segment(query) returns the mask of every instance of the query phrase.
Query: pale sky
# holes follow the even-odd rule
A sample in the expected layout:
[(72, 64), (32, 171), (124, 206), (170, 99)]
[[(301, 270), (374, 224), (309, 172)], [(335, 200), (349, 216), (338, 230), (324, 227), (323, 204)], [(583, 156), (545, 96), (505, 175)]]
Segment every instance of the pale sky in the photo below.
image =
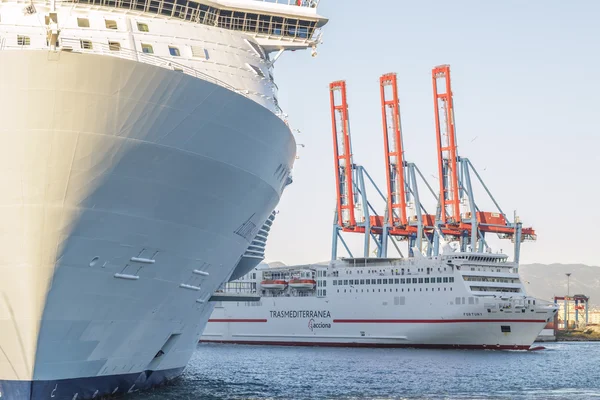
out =
[[(289, 116), (290, 126), (301, 131), (295, 138), (306, 147), (299, 147), (293, 174), (294, 183), (287, 188), (277, 209), (279, 213), (268, 241), (266, 262), (279, 261), (290, 264), (324, 261), (330, 258), (335, 191), (328, 85), (333, 80), (347, 80), (354, 162), (364, 166), (382, 188), (386, 187), (378, 80), (383, 73), (396, 72), (398, 76), (406, 159), (416, 163), (432, 184), (437, 186), (437, 164), (431, 77), (432, 66), (451, 64), (459, 155), (471, 159), (505, 212), (511, 217), (515, 208), (526, 226), (533, 226), (538, 234), (538, 241), (523, 243), (521, 262), (600, 264), (596, 238), (600, 227), (600, 182), (598, 178), (598, 150), (600, 146), (600, 116), (596, 99), (600, 92), (600, 1), (521, 0), (489, 1), (358, 1), (322, 0), (319, 12), (330, 19), (315, 59), (306, 51), (284, 54), (276, 63), (275, 74), (281, 106)], [(360, 235), (345, 236), (354, 244), (355, 255), (362, 253)], [(492, 242), (492, 246), (511, 254), (512, 244), (508, 241)], [(494, 212), (478, 193), (480, 208)], [(430, 211), (435, 209), (433, 200), (424, 202)]]

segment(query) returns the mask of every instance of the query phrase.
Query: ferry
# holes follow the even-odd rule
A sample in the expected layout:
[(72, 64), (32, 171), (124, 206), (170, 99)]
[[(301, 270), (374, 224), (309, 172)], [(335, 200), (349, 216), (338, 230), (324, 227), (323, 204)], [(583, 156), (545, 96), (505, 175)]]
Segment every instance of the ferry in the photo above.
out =
[[(217, 303), (201, 338), (201, 342), (212, 342), (263, 345), (371, 347), (453, 348), (462, 349), (528, 350), (546, 324), (553, 320), (558, 308), (555, 304), (529, 296), (520, 278), (517, 263), (509, 262), (506, 254), (459, 252), (446, 249), (440, 256), (426, 257), (417, 251), (409, 258), (344, 258), (326, 263), (271, 268), (263, 263), (241, 278), (228, 283), (220, 289), (225, 292), (257, 294), (261, 297), (260, 301)], [(264, 277), (290, 282), (284, 289), (263, 286)]]

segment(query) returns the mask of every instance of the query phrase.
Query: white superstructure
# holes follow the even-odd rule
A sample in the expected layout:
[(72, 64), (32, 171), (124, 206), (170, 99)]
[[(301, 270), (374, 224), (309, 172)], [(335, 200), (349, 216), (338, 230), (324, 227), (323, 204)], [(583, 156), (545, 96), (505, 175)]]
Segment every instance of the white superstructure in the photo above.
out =
[(250, 292), (262, 296), (260, 301), (217, 304), (202, 337), (202, 341), (248, 344), (303, 345), (374, 347), (476, 348), (489, 349), (528, 349), (546, 324), (553, 319), (557, 309), (555, 304), (528, 296), (518, 274), (518, 265), (508, 261), (503, 254), (447, 252), (438, 257), (426, 258), (416, 251), (416, 257), (403, 259), (357, 258), (336, 260), (332, 263), (271, 268), (263, 264), (238, 280), (227, 283), (221, 290), (228, 292)]
[(9, 1), (0, 2), (0, 180), (3, 191), (0, 201), (0, 393), (1, 399), (86, 399), (147, 388), (179, 375), (190, 358), (213, 307), (209, 301), (216, 288), (235, 273), (238, 277), (260, 262), (274, 208), (290, 179), (296, 144), (277, 102), (277, 87), (273, 80), (273, 64), (283, 50), (314, 48), (319, 43), (319, 29), (327, 20), (317, 15), (313, 4), (245, 0), (153, 1)]

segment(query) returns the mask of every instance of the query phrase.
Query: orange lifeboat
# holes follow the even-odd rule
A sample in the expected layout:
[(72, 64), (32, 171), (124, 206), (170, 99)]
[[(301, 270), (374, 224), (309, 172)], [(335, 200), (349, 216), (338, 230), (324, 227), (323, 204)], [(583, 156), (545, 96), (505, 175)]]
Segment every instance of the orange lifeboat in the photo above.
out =
[(261, 287), (265, 289), (276, 290), (283, 290), (287, 286), (287, 282), (284, 280), (263, 280), (261, 283)]
[(295, 278), (297, 279), (292, 279), (289, 281), (289, 285), (291, 288), (298, 289), (312, 289), (316, 286), (316, 281), (312, 279), (305, 279)]

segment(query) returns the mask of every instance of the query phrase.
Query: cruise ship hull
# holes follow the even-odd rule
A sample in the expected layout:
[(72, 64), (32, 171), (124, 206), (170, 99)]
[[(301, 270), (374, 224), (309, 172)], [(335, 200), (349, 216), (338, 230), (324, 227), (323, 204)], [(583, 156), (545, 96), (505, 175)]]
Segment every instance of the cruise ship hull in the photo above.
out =
[(0, 395), (10, 399), (86, 399), (112, 393), (133, 391), (162, 383), (179, 375), (190, 357), (213, 308), (207, 299), (233, 271), (254, 235), (277, 204), (289, 172), (296, 152), (293, 137), (284, 122), (264, 107), (239, 94), (209, 82), (175, 71), (114, 57), (64, 52), (22, 50), (0, 52), (1, 168), (0, 181), (4, 190), (0, 203), (0, 293)]

